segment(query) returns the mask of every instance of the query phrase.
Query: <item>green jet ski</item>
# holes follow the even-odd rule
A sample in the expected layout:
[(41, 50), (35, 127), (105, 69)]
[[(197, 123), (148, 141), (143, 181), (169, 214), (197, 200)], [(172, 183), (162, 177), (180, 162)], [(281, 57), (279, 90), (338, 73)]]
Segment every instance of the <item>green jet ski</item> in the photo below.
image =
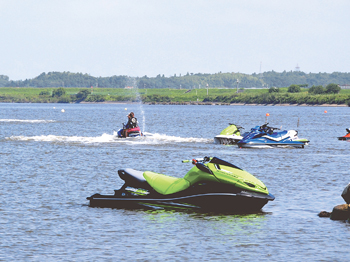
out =
[[(138, 208), (165, 209), (188, 209), (198, 211), (213, 212), (213, 211), (243, 213), (259, 212), (264, 205), (269, 201), (273, 201), (275, 197), (269, 193), (265, 185), (258, 179), (249, 173), (234, 165), (216, 157), (211, 158), (205, 157), (202, 159), (193, 159), (191, 163), (195, 164), (183, 178), (179, 178), (165, 175), (149, 171), (140, 171), (129, 168), (118, 170), (119, 177), (125, 181), (123, 186), (119, 189), (114, 191), (114, 195), (103, 195), (97, 193), (87, 198), (90, 202), (89, 207), (129, 208), (130, 209)], [(182, 162), (191, 162), (189, 159)]]
[(238, 125), (237, 125), (230, 123), (229, 122), (229, 126), (225, 128), (225, 129), (221, 131), (220, 135), (218, 135), (214, 137), (214, 141), (216, 144), (233, 145), (237, 144), (237, 142), (238, 142), (243, 139), (243, 138), (247, 132), (245, 134), (241, 135), (241, 133), (244, 128)]

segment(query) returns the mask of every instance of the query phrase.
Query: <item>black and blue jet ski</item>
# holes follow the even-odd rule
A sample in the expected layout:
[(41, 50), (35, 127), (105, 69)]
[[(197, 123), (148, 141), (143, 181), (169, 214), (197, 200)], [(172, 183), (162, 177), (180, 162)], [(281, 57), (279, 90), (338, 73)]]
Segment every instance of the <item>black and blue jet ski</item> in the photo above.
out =
[[(123, 186), (119, 189), (114, 191), (114, 195), (103, 195), (98, 193), (88, 197), (90, 207), (129, 208), (180, 209), (200, 211), (243, 212), (258, 212), (269, 201), (274, 200), (274, 196), (269, 193), (265, 185), (258, 179), (252, 175), (238, 167), (230, 163), (215, 157), (211, 158), (205, 157), (202, 159), (193, 159), (191, 163), (195, 164), (183, 178), (174, 177), (149, 171), (140, 171), (129, 168), (118, 170), (119, 177), (125, 181)], [(191, 162), (188, 160), (182, 162)]]
[(238, 147), (243, 148), (262, 148), (285, 147), (289, 147), (304, 148), (305, 145), (308, 145), (309, 141), (308, 139), (298, 138), (298, 131), (294, 130), (289, 130), (275, 131), (280, 128), (270, 127), (267, 122), (266, 124), (252, 128), (250, 132), (244, 136), (242, 140), (237, 143)]

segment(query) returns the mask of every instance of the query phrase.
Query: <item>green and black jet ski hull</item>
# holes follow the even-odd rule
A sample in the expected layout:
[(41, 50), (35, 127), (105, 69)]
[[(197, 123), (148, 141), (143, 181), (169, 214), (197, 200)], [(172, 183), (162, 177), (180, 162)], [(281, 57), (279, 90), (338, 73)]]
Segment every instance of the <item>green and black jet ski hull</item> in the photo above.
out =
[(123, 193), (116, 190), (116, 195), (107, 195), (95, 194), (87, 198), (90, 202), (88, 206), (93, 207), (120, 208), (131, 209), (145, 208), (158, 209), (171, 209), (200, 211), (211, 212), (255, 212), (260, 211), (265, 204), (269, 201), (274, 200), (274, 196), (270, 194), (266, 195), (252, 192), (223, 193), (225, 192), (215, 193), (203, 193), (187, 195), (183, 195), (160, 197), (144, 196), (132, 195), (126, 192)]

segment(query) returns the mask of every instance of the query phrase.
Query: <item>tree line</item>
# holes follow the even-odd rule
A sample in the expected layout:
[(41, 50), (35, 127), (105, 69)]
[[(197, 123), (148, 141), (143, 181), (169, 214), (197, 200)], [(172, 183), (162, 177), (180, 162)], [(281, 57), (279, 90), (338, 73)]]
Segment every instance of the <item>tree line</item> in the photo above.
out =
[(17, 80), (18, 81), (11, 80), (5, 75), (0, 75), (0, 87), (36, 87), (40, 88), (49, 87), (94, 87), (115, 88), (136, 87), (140, 89), (160, 88), (183, 89), (214, 88), (242, 88), (263, 87), (267, 88), (276, 87), (287, 87), (294, 84), (304, 87), (320, 86), (324, 87), (330, 83), (334, 83), (342, 85), (346, 84), (350, 84), (350, 73), (335, 72), (333, 73), (306, 73), (298, 71), (286, 71), (280, 72), (270, 71), (259, 74), (227, 73), (204, 74), (200, 73), (195, 74), (191, 73), (184, 75), (175, 75), (167, 77), (159, 74), (155, 77), (149, 77), (145, 76), (141, 77), (117, 76), (105, 77), (95, 77), (88, 74), (65, 72), (55, 72), (43, 73), (33, 79)]
[[(324, 87), (322, 85), (316, 86), (313, 85), (312, 87), (308, 88), (308, 93), (311, 94), (315, 95), (324, 94), (338, 94), (341, 90), (341, 89), (338, 84), (333, 83), (331, 83)], [(302, 91), (301, 87), (305, 87), (306, 86), (293, 84), (288, 87), (287, 92), (292, 93), (297, 93)], [(270, 87), (269, 89), (269, 93), (278, 93), (280, 92), (280, 88), (274, 87)]]
[(0, 75), (0, 87), (36, 87), (40, 88), (51, 87), (107, 87), (123, 88), (126, 86), (128, 86), (131, 81), (130, 77), (124, 76), (98, 77), (94, 77), (88, 74), (65, 72), (53, 72), (45, 73), (45, 72), (32, 79), (19, 80), (17, 81), (9, 80), (9, 76)]

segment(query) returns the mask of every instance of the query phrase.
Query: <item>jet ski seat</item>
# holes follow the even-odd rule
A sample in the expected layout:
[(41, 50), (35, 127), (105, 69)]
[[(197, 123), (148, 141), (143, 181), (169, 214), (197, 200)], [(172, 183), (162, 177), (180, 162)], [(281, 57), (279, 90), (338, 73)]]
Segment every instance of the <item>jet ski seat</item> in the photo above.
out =
[(176, 193), (186, 189), (190, 186), (190, 182), (187, 180), (183, 178), (178, 178), (165, 175), (153, 172), (147, 171), (145, 173), (144, 171), (144, 176), (153, 189), (159, 193), (165, 195)]
[(125, 168), (125, 169), (118, 170), (118, 173), (121, 179), (122, 179), (125, 181), (124, 188), (128, 186), (131, 186), (137, 188), (142, 188), (149, 189), (150, 187), (143, 175), (143, 172), (129, 168)]
[(279, 141), (284, 139), (284, 138), (288, 137), (288, 132), (289, 131), (285, 130), (280, 132), (275, 132), (269, 135), (265, 135), (262, 137), (265, 137), (275, 141)]

